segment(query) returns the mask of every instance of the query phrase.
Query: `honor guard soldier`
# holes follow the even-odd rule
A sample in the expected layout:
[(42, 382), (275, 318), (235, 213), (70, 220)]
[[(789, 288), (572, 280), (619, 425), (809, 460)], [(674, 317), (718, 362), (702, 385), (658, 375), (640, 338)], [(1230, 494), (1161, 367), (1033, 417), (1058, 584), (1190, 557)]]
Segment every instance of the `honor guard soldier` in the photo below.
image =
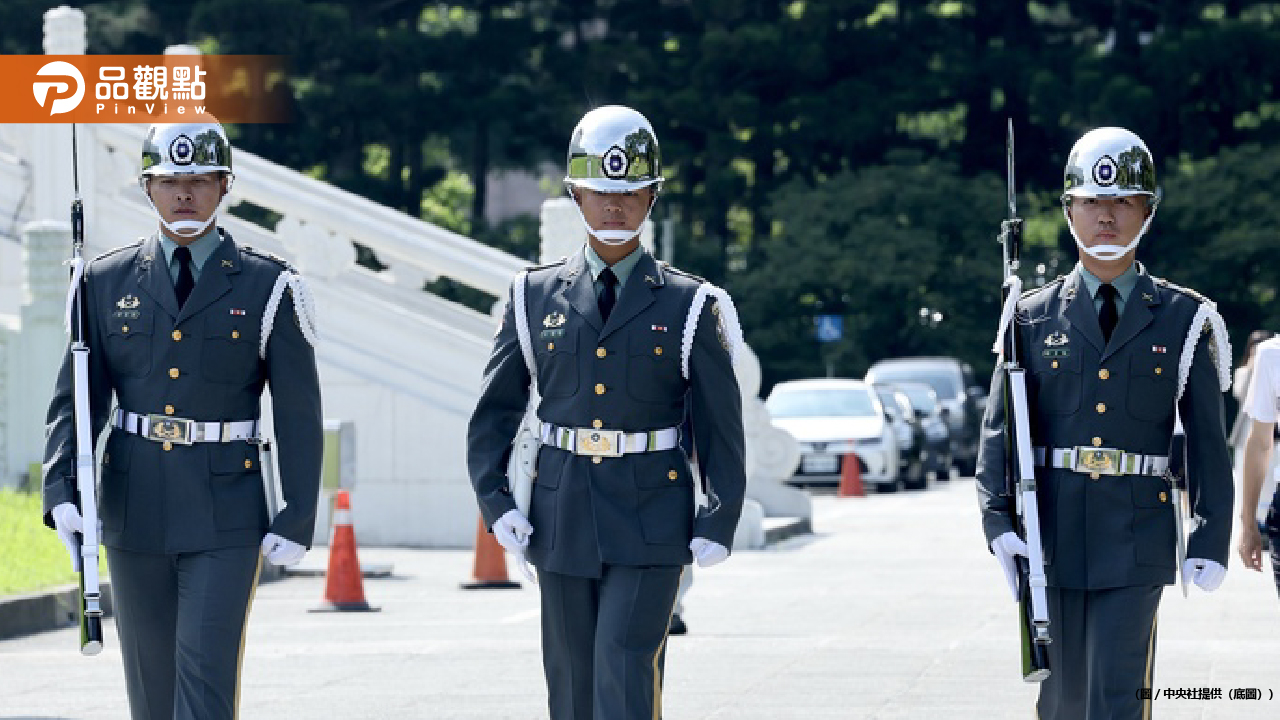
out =
[[(732, 302), (718, 287), (658, 262), (640, 245), (639, 234), (663, 182), (657, 139), (649, 122), (633, 109), (608, 105), (586, 113), (571, 135), (566, 182), (590, 236), (582, 250), (563, 260), (517, 274), (484, 375), (480, 399), (469, 423), (468, 466), (485, 522), (510, 553), (526, 556), (538, 570), (541, 598), (543, 661), (552, 720), (652, 720), (660, 717), (665, 644), (682, 567), (695, 560), (707, 567), (728, 556), (745, 494), (744, 438), (739, 391), (731, 357), (741, 338)], [(507, 476), (508, 459), (533, 386), (541, 394), (536, 409), (541, 435), (528, 515), (519, 510)], [(693, 439), (707, 504), (695, 508), (695, 480), (678, 436), (687, 407), (691, 412)]]
[[(113, 250), (87, 264), (86, 339), (90, 346), (90, 405), (94, 438), (111, 425), (101, 463), (100, 509), (131, 714), (134, 720), (230, 720), (236, 716), (245, 629), (263, 555), (277, 565), (301, 560), (312, 538), (320, 477), (322, 426), (312, 302), (300, 277), (281, 260), (240, 246), (214, 221), (233, 180), (231, 146), (218, 123), (152, 125), (143, 144), (140, 184), (159, 219), (159, 232), (140, 242)], [(72, 372), (68, 360), (63, 363), (48, 413), (43, 496), (45, 521), (67, 539), (83, 527), (75, 501)], [(272, 390), (280, 482), (287, 507), (270, 518), (259, 451), (261, 394), (268, 382)]]
[[(1065, 170), (1064, 214), (1079, 251), (1079, 263), (1070, 274), (1019, 298), (1016, 315), (1025, 366), (1050, 621), (1049, 676), (1042, 684), (1037, 708), (1040, 720), (1093, 720), (1148, 717), (1156, 636), (1155, 617), (1163, 586), (1173, 584), (1182, 556), (1183, 590), (1190, 579), (1206, 592), (1218, 588), (1226, 571), (1233, 499), (1232, 475), (1225, 437), (1222, 394), (1229, 385), (1231, 356), (1224, 325), (1212, 302), (1194, 292), (1152, 276), (1133, 257), (1154, 216), (1158, 199), (1154, 162), (1145, 144), (1133, 132), (1113, 127), (1089, 131), (1073, 146)], [(986, 539), (1006, 570), (1028, 549), (1011, 527), (1010, 497), (1004, 491), (1003, 403), (988, 403), (977, 480)], [(1170, 443), (1178, 414), (1184, 426), (1193, 521), (1182, 549), (1181, 516), (1167, 472)], [(1002, 375), (997, 369), (990, 397), (1002, 397)]]

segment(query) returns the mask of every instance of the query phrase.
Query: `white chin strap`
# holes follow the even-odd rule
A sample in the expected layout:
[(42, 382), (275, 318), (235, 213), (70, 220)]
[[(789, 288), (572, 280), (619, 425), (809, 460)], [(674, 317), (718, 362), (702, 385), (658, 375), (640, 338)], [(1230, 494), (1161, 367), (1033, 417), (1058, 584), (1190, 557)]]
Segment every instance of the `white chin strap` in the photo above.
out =
[(1119, 259), (1136, 248), (1147, 231), (1155, 215), (1156, 208), (1152, 208), (1150, 214), (1139, 232), (1131, 242), (1124, 246), (1114, 245), (1099, 245), (1091, 247), (1084, 245), (1077, 234), (1068, 211), (1068, 207), (1064, 206), (1063, 210), (1070, 233), (1079, 249), (1097, 260), (1108, 261)]
[(643, 230), (644, 222), (647, 221), (656, 202), (656, 194), (651, 202), (644, 218), (641, 222), (638, 229), (634, 231), (624, 230), (595, 230), (587, 221), (576, 198), (574, 198), (574, 204), (589, 235), (593, 236), (606, 245), (623, 245), (639, 235)]

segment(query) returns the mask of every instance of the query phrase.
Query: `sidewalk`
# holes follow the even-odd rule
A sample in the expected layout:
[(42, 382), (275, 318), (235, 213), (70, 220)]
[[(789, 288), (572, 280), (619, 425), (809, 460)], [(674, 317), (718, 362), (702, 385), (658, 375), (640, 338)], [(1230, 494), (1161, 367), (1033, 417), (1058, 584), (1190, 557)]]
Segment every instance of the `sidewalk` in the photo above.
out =
[[(983, 547), (971, 480), (960, 480), (925, 491), (857, 499), (815, 498), (815, 535), (794, 538), (766, 551), (736, 555), (720, 567), (699, 571), (685, 611), (691, 634), (671, 639), (664, 702), (666, 719), (764, 720), (944, 718), (960, 720), (1031, 718), (1035, 689), (1019, 680), (1016, 615), (996, 564)], [(534, 720), (547, 717), (538, 646), (538, 604), (535, 590), (461, 591), (471, 569), (471, 552), (365, 548), (361, 560), (395, 563), (393, 578), (365, 580), (366, 596), (381, 612), (361, 614), (308, 614), (322, 596), (323, 578), (293, 578), (259, 587), (245, 657), (241, 717), (279, 720), (358, 719)], [(1280, 717), (1280, 700), (1226, 700), (1232, 688), (1280, 689), (1280, 647), (1276, 630), (1280, 606), (1268, 576), (1242, 571), (1235, 559), (1223, 588), (1209, 596), (1193, 588), (1190, 601), (1171, 587), (1161, 608), (1157, 688), (1223, 688), (1222, 700), (1157, 699), (1156, 718), (1233, 720)], [(97, 658), (79, 657), (75, 628), (0, 643), (0, 718), (102, 720), (128, 717), (117, 639), (111, 625), (107, 650)]]

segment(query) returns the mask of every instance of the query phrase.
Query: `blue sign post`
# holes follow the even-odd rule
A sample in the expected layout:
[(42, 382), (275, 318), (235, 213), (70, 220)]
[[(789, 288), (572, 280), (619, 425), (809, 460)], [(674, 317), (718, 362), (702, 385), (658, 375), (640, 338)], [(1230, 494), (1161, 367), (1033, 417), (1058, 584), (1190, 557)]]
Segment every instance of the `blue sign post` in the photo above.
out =
[(842, 338), (843, 332), (843, 316), (839, 315), (814, 315), (815, 333), (816, 337), (819, 342), (824, 343), (837, 342)]

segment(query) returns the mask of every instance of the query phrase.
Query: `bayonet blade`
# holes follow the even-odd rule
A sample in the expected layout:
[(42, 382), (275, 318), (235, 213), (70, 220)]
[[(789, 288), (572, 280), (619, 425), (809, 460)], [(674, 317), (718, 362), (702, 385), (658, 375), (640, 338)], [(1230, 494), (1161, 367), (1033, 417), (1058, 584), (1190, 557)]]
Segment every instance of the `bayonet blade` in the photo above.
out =
[(1017, 218), (1017, 213), (1016, 206), (1014, 146), (1014, 131), (1011, 117), (1007, 120), (1007, 201), (1010, 219)]

